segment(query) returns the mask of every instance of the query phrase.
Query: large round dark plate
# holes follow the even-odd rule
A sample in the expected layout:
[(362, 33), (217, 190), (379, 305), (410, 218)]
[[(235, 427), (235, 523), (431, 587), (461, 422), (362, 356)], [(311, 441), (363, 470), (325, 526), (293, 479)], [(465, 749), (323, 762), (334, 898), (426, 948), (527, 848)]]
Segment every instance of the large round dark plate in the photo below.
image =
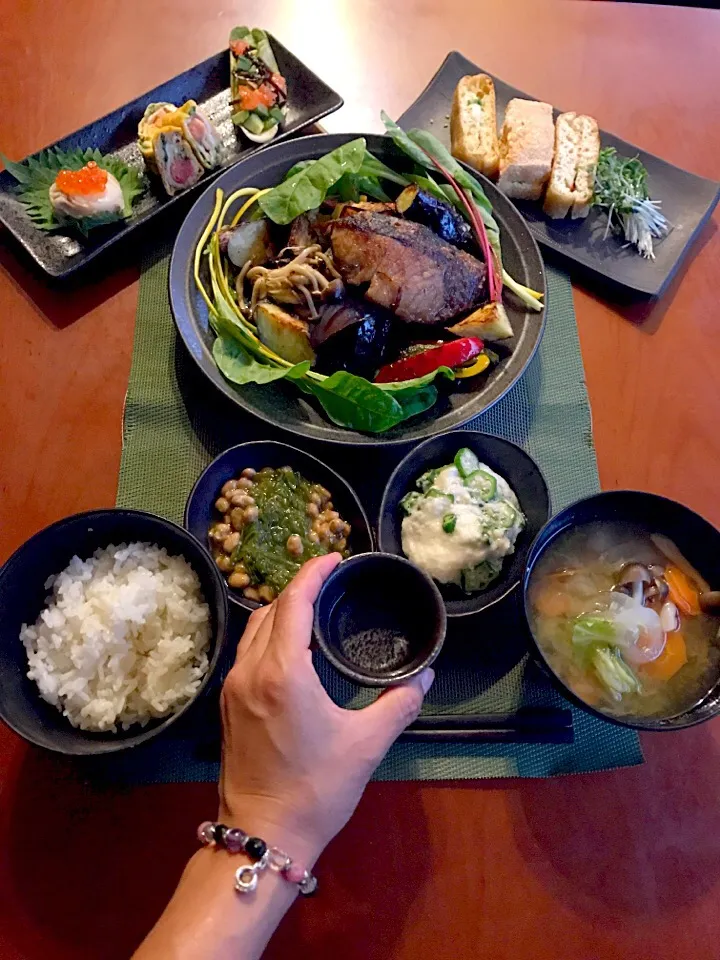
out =
[(528, 591), (536, 564), (559, 535), (579, 526), (597, 522), (624, 522), (669, 537), (692, 566), (715, 588), (720, 587), (720, 531), (685, 505), (661, 496), (645, 492), (620, 490), (604, 492), (578, 501), (554, 516), (540, 531), (530, 549), (523, 580), (524, 603), (534, 657), (566, 697), (591, 714), (618, 725), (640, 730), (657, 731), (678, 730), (704, 722), (720, 715), (720, 675), (695, 704), (673, 716), (623, 717), (613, 715), (589, 704), (576, 695), (555, 670), (533, 633), (528, 596)]
[(519, 446), (501, 437), (474, 431), (459, 430), (432, 438), (416, 447), (399, 463), (386, 485), (380, 509), (378, 543), (381, 552), (403, 555), (401, 529), (404, 514), (399, 504), (404, 495), (415, 488), (415, 481), (427, 470), (451, 464), (457, 451), (465, 446), (471, 449), (480, 460), (505, 479), (516, 494), (526, 521), (515, 545), (515, 552), (504, 560), (500, 576), (484, 590), (469, 595), (453, 584), (439, 584), (448, 616), (459, 617), (478, 613), (501, 600), (513, 591), (521, 581), (531, 543), (548, 518), (550, 510), (548, 489), (541, 471), (533, 459)]
[[(214, 207), (216, 188), (222, 188), (226, 195), (245, 186), (268, 187), (279, 183), (289, 168), (302, 159), (317, 159), (359, 134), (332, 134), (299, 138), (268, 147), (241, 162), (214, 181), (194, 205), (178, 234), (171, 259), (169, 287), (170, 301), (177, 328), (192, 357), (209, 380), (242, 409), (274, 425), (300, 435), (335, 443), (381, 445), (424, 439), (460, 425), (492, 406), (521, 376), (539, 344), (543, 330), (545, 313), (529, 313), (510, 295), (504, 299), (515, 335), (500, 346), (504, 359), (487, 377), (474, 378), (440, 389), (440, 397), (434, 408), (382, 434), (363, 434), (334, 425), (312, 398), (308, 399), (291, 384), (280, 382), (236, 388), (222, 377), (210, 354), (214, 335), (209, 325), (207, 307), (197, 291), (193, 276), (194, 252)], [(544, 268), (538, 247), (525, 222), (512, 203), (487, 179), (477, 174), (492, 204), (501, 232), (504, 266), (519, 282), (545, 292)], [(398, 171), (408, 167), (407, 159), (386, 136), (365, 135), (369, 151)]]

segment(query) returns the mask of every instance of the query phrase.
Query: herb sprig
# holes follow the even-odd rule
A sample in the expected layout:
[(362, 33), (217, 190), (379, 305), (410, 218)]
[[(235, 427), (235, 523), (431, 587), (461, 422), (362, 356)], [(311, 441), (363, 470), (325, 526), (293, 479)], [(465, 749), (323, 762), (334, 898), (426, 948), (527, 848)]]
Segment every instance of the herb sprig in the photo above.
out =
[(623, 236), (628, 242), (636, 247), (641, 255), (649, 259), (654, 259), (653, 241), (662, 239), (669, 233), (671, 225), (660, 209), (660, 201), (650, 199), (647, 184), (647, 171), (638, 158), (627, 158), (619, 156), (615, 148), (607, 147), (600, 151), (595, 177), (595, 189), (593, 204), (607, 213), (608, 221), (605, 235), (612, 231)]

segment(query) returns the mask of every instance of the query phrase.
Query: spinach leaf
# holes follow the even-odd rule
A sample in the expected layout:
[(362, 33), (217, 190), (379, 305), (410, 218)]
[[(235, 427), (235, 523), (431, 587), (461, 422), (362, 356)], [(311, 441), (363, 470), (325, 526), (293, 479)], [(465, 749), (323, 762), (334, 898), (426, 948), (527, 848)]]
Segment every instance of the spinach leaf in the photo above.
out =
[(455, 374), (453, 370), (446, 366), (440, 366), (434, 370), (420, 377), (408, 380), (385, 383), (377, 385), (383, 389), (390, 392), (397, 399), (406, 394), (410, 394), (417, 389), (423, 388), (431, 384), (438, 375), (443, 376), (450, 380), (455, 380)]
[(356, 173), (361, 167), (366, 151), (366, 142), (364, 138), (358, 138), (337, 148), (308, 166), (298, 171), (291, 177), (271, 190), (258, 200), (258, 205), (269, 219), (278, 224), (288, 224), (299, 215), (320, 206), (329, 189), (347, 172)]
[(449, 184), (439, 184), (429, 176), (410, 175), (409, 179), (423, 190), (437, 199), (451, 204), (457, 209), (466, 217), (467, 215), (463, 204), (453, 189)]
[(382, 179), (395, 183), (400, 186), (407, 186), (409, 181), (407, 177), (390, 168), (368, 151), (366, 151), (362, 166), (359, 172), (362, 176), (372, 177), (378, 180)]
[(254, 359), (248, 351), (235, 340), (220, 336), (214, 341), (212, 350), (214, 359), (220, 371), (227, 380), (240, 385), (251, 383), (265, 384), (287, 376), (292, 372), (294, 377), (300, 377), (307, 373), (310, 367), (309, 360), (299, 364), (292, 368), (276, 367), (261, 363)]
[(437, 400), (438, 394), (437, 388), (431, 384), (423, 387), (413, 389), (406, 392), (397, 392), (392, 395), (402, 407), (404, 415), (403, 419), (408, 419), (421, 413), (433, 407)]
[(356, 174), (346, 173), (336, 183), (329, 192), (338, 197), (342, 202), (358, 202), (360, 198), (360, 191), (358, 187)]
[(310, 160), (301, 160), (292, 166), (286, 173), (283, 178), (283, 182), (284, 182), (290, 179), (297, 173), (312, 165), (316, 161)]
[(405, 419), (404, 407), (388, 392), (380, 389), (377, 385), (344, 371), (337, 371), (322, 382), (312, 381), (312, 391), (320, 402), (328, 416), (337, 425), (367, 432), (378, 433), (386, 430)]
[(372, 176), (363, 176), (361, 167), (361, 174), (353, 175), (359, 192), (379, 202), (389, 202), (391, 198), (384, 190), (376, 177)]
[(381, 111), (381, 118), (385, 126), (387, 133), (392, 139), (398, 148), (401, 150), (423, 169), (433, 168), (427, 156), (422, 149), (410, 139), (406, 132), (397, 124), (383, 111)]

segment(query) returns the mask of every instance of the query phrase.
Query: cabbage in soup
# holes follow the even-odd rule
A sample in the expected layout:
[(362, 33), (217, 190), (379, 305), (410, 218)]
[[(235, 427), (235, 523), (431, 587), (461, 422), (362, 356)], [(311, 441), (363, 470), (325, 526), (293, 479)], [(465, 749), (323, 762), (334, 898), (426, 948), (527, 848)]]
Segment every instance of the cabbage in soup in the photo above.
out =
[(534, 568), (529, 587), (529, 608), (534, 635), (554, 670), (582, 701), (613, 715), (628, 718), (667, 718), (682, 713), (700, 700), (718, 680), (720, 659), (719, 620), (708, 585), (668, 539), (637, 527), (618, 522), (587, 524), (557, 536)]

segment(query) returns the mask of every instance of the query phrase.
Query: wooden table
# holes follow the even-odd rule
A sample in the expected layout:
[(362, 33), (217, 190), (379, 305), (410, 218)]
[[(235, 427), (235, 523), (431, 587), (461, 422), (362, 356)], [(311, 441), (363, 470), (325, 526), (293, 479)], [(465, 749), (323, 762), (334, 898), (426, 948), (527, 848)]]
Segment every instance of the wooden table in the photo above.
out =
[[(323, 896), (293, 909), (267, 953), (269, 958), (314, 956), (320, 960), (477, 960), (716, 960), (720, 954), (720, 726), (717, 722), (683, 733), (642, 738), (648, 763), (638, 769), (536, 782), (373, 784), (353, 821), (322, 859)], [(6, 0), (3, 17), (0, 148), (19, 159), (221, 49), (236, 20), (268, 27), (346, 98), (346, 108), (326, 122), (329, 130), (378, 130), (381, 106), (396, 117), (422, 89), (449, 49), (456, 48), (510, 83), (548, 101), (596, 115), (602, 126), (699, 174), (720, 179), (720, 124), (716, 123), (720, 14), (710, 11), (598, 2), (351, 0), (229, 4), (188, 0), (127, 0), (123, 3)], [(160, 911), (193, 844), (194, 825), (214, 810), (214, 786), (199, 784), (103, 792), (86, 784), (61, 760), (27, 747), (3, 728), (0, 741), (0, 960), (112, 960), (126, 957)], [(67, 292), (48, 289), (16, 259), (14, 248), (0, 246), (0, 317), (0, 561), (36, 530), (66, 514), (115, 502), (122, 408), (130, 365), (138, 272), (135, 263)], [(619, 308), (576, 286), (575, 297), (603, 487), (642, 487), (681, 499), (720, 525), (718, 265), (717, 213), (670, 291), (658, 305)]]

